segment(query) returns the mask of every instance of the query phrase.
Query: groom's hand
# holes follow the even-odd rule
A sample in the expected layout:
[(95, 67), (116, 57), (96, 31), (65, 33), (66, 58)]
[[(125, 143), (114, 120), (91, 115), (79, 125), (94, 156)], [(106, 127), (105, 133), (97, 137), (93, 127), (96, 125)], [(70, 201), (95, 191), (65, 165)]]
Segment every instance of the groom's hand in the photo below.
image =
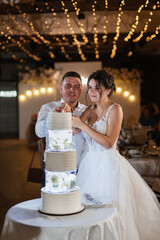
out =
[(55, 109), (54, 108), (54, 112), (71, 112), (71, 107), (66, 103), (61, 103), (61, 105)]

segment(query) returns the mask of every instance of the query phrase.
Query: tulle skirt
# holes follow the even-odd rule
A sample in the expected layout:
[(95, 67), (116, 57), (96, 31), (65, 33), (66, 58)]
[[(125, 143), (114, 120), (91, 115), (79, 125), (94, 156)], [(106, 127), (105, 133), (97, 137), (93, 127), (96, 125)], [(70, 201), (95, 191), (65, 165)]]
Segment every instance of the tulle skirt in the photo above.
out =
[(125, 226), (124, 236), (123, 234), (122, 240), (160, 240), (160, 206), (156, 197), (152, 190), (150, 188), (125, 158), (121, 156), (117, 150), (105, 150), (107, 151), (96, 152), (86, 151), (82, 158), (77, 176), (77, 185), (81, 188), (82, 202), (85, 202), (84, 193), (89, 193), (96, 199), (106, 203), (110, 202), (117, 207), (122, 219)]

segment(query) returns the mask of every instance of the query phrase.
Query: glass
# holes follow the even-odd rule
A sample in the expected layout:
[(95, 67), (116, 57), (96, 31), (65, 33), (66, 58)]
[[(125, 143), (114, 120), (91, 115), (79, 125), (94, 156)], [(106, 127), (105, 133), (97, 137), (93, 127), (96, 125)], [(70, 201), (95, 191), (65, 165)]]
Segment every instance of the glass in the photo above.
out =
[(53, 192), (53, 193), (57, 193), (64, 192), (70, 190), (75, 187), (76, 179), (76, 173), (74, 172), (55, 172), (47, 171), (46, 169), (46, 191)]
[(60, 151), (65, 150), (72, 149), (72, 130), (58, 130), (56, 131), (50, 130), (48, 131), (49, 133), (49, 148), (46, 150), (55, 151)]

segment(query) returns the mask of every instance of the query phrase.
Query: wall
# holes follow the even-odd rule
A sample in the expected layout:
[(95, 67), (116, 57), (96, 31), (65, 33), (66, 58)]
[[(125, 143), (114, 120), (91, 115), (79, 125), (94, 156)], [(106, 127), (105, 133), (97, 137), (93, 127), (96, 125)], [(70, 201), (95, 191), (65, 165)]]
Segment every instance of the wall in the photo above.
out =
[[(32, 115), (38, 113), (38, 112), (43, 104), (50, 102), (57, 99), (57, 88), (54, 88), (54, 92), (49, 94), (47, 93), (42, 94), (35, 96), (37, 95), (32, 94), (32, 96), (26, 98), (26, 100), (22, 101), (19, 100), (19, 138), (21, 139), (25, 139), (26, 137), (27, 129), (31, 121)], [(36, 89), (38, 89), (44, 86), (32, 86), (32, 84), (26, 84), (22, 86), (20, 84), (19, 87), (19, 95), (22, 94), (23, 94), (28, 90), (32, 89), (33, 87)], [(49, 88), (49, 85), (48, 86)]]
[[(139, 81), (137, 84), (128, 84), (116, 81), (116, 87), (117, 87), (121, 86), (123, 90), (122, 91), (121, 93), (114, 93), (112, 98), (114, 102), (115, 102), (119, 103), (122, 107), (123, 111), (123, 116), (124, 122), (123, 120), (124, 127), (138, 126), (138, 121), (140, 114), (140, 85)], [(135, 100), (130, 102), (129, 97), (125, 97), (123, 94), (124, 90), (125, 92), (127, 89), (130, 93), (130, 94), (135, 96)]]

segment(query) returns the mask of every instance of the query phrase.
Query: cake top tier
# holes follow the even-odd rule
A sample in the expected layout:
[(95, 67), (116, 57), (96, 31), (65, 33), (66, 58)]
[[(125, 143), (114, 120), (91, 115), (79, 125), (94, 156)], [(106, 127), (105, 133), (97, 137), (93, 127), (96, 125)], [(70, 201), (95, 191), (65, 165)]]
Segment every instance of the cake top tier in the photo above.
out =
[(66, 113), (62, 112), (60, 113), (58, 112), (50, 112), (49, 111), (47, 120), (48, 124), (48, 129), (51, 130), (71, 130), (72, 128), (72, 121), (71, 116), (72, 116), (70, 112), (64, 112)]

